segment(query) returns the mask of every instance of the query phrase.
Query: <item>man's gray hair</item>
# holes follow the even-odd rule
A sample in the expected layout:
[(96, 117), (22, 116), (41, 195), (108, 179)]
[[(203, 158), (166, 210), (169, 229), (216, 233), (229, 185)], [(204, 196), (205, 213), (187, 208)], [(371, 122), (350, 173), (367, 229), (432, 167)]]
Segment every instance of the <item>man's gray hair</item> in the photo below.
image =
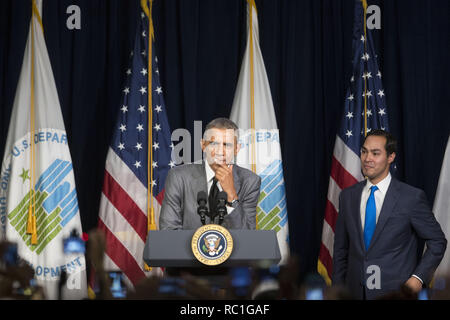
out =
[(210, 129), (214, 128), (219, 129), (230, 129), (234, 130), (234, 135), (238, 138), (239, 129), (237, 125), (231, 120), (227, 118), (216, 118), (207, 124), (202, 138), (206, 140), (206, 132)]

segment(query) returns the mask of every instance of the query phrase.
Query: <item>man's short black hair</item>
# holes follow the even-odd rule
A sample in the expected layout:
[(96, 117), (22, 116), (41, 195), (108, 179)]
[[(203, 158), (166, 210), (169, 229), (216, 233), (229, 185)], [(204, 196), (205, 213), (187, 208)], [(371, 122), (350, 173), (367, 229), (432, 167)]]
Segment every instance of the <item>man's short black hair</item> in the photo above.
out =
[(227, 118), (217, 118), (209, 122), (205, 128), (205, 131), (212, 128), (221, 129), (229, 129), (238, 130), (238, 128), (236, 124), (231, 120)]
[(237, 138), (239, 129), (238, 127), (233, 121), (227, 118), (216, 118), (207, 124), (204, 131), (204, 138), (206, 133), (209, 129), (215, 128), (218, 129), (230, 129), (234, 130), (235, 135)]
[[(397, 139), (390, 133), (384, 130), (378, 129), (374, 130), (372, 130), (368, 132), (365, 138), (366, 139), (370, 136), (381, 136), (386, 138), (385, 150), (386, 150), (388, 156), (392, 154), (393, 153), (397, 153)], [(363, 145), (365, 141), (366, 140), (364, 140)]]

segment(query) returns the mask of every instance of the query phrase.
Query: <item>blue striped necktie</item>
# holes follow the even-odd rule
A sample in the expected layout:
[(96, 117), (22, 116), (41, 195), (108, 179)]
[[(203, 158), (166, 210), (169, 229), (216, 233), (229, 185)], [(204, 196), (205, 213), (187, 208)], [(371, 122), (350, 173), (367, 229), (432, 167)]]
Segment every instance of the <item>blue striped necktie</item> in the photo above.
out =
[(371, 192), (366, 205), (365, 215), (364, 234), (364, 239), (366, 251), (368, 249), (374, 232), (375, 231), (376, 221), (376, 207), (374, 195), (375, 191), (379, 189), (376, 185), (371, 187)]

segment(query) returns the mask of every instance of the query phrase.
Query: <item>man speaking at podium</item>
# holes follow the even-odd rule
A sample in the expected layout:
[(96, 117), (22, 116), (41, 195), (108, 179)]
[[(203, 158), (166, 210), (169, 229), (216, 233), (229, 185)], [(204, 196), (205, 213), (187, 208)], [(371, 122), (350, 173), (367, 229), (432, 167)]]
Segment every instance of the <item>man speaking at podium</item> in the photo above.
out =
[[(160, 214), (159, 224), (160, 230), (191, 229), (196, 229), (202, 225), (202, 221), (206, 223), (218, 223), (214, 216), (219, 200), (219, 195), (225, 196), (222, 191), (226, 193), (226, 210), (222, 225), (228, 229), (256, 229), (256, 208), (260, 192), (261, 180), (259, 176), (244, 168), (237, 166), (234, 161), (239, 150), (238, 137), (238, 128), (234, 122), (225, 118), (217, 118), (209, 123), (206, 127), (201, 144), (205, 160), (200, 164), (187, 164), (173, 168), (169, 171), (165, 184), (165, 193)], [(199, 205), (202, 201), (208, 204), (210, 215), (201, 217), (198, 212)]]

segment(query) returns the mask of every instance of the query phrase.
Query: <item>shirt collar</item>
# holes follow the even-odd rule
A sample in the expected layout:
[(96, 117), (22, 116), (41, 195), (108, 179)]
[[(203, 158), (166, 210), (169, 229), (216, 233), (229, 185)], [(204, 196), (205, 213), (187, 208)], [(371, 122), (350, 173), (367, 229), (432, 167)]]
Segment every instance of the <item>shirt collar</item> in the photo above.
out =
[[(387, 176), (382, 180), (378, 183), (375, 185), (377, 186), (379, 191), (381, 191), (381, 193), (386, 194), (389, 186), (392, 179), (390, 172), (389, 172)], [(369, 191), (370, 189), (373, 185), (369, 180), (368, 178), (367, 181), (365, 188), (365, 191)]]
[(215, 174), (215, 173), (211, 167), (210, 166), (207, 160), (203, 161), (205, 162), (205, 166), (206, 176), (207, 182), (208, 182), (214, 178)]

